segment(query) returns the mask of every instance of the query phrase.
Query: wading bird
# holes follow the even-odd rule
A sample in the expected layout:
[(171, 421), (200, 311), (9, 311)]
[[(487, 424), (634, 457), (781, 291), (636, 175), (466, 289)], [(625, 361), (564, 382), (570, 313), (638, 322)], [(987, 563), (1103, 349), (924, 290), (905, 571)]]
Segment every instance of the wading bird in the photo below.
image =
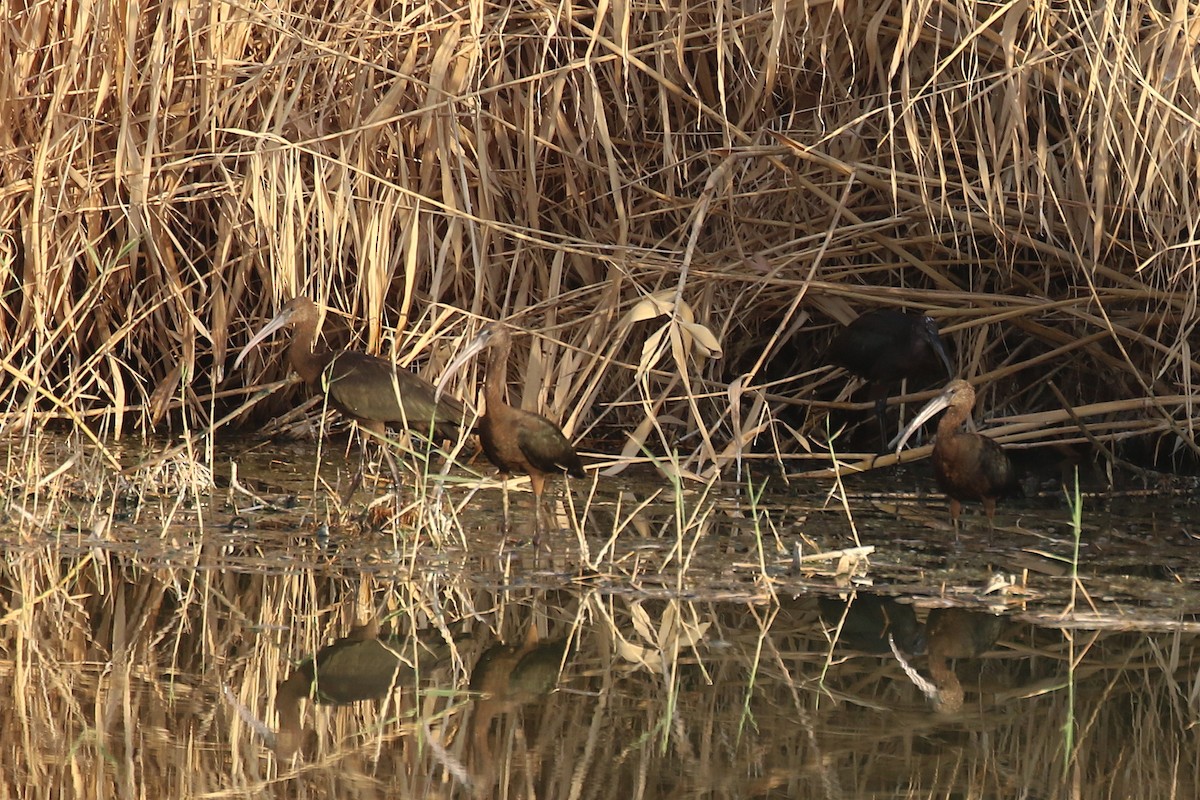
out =
[(941, 341), (936, 323), (929, 316), (918, 316), (887, 308), (870, 311), (857, 318), (833, 340), (827, 352), (826, 361), (841, 367), (865, 380), (869, 385), (869, 398), (875, 402), (875, 413), (879, 428), (881, 444), (887, 442), (885, 415), (888, 391), (891, 385), (929, 370), (939, 361), (946, 371), (947, 378), (953, 377), (953, 369)]
[(308, 740), (316, 741), (317, 737), (312, 728), (301, 728), (301, 701), (306, 700), (320, 704), (341, 705), (384, 698), (401, 686), (413, 686), (418, 681), (426, 681), (434, 670), (448, 661), (454, 644), (465, 644), (462, 632), (451, 632), (452, 641), (443, 637), (442, 628), (428, 628), (406, 635), (381, 630), (377, 619), (373, 618), (365, 624), (353, 627), (346, 637), (334, 641), (300, 663), (277, 688), (276, 703), (280, 725), (272, 746), (279, 758), (289, 758)]
[[(298, 296), (283, 306), (281, 312), (251, 338), (234, 363), (235, 370), (250, 351), (278, 329), (292, 327), (292, 337), (288, 352), (290, 366), (306, 383), (325, 394), (330, 405), (352, 418), (383, 442), (387, 423), (398, 423), (425, 437), (455, 438), (465, 414), (465, 408), (451, 397), (437, 398), (434, 386), (413, 373), (400, 369), (391, 361), (350, 350), (316, 350), (317, 307), (308, 297)], [(399, 471), (385, 443), (383, 451), (395, 480), (399, 484)]]
[[(581, 478), (586, 476), (581, 460), (558, 426), (541, 415), (508, 405), (504, 400), (507, 377), (507, 364), (511, 349), (511, 329), (504, 323), (494, 322), (485, 326), (467, 346), (465, 350), (448, 365), (438, 385), (438, 396), (453, 373), (482, 350), (490, 348), (484, 383), (485, 412), (479, 423), (479, 436), (485, 454), (506, 478), (509, 473), (523, 473), (529, 476), (534, 497), (535, 513), (535, 530), (541, 531), (541, 500), (547, 477), (562, 472)], [(504, 516), (507, 525), (508, 511), (507, 484), (504, 488)]]
[(932, 456), (935, 478), (940, 488), (950, 499), (950, 513), (956, 532), (962, 501), (982, 501), (991, 530), (997, 500), (1011, 496), (1019, 496), (1021, 492), (1017, 474), (1009, 458), (998, 443), (978, 433), (962, 429), (969, 422), (975, 401), (975, 391), (967, 381), (955, 380), (948, 384), (942, 393), (928, 402), (917, 414), (896, 440), (896, 453), (900, 451), (913, 432), (940, 411), (946, 410), (938, 425)]
[(993, 647), (1004, 625), (1002, 617), (961, 608), (937, 608), (930, 611), (925, 628), (925, 637), (931, 681), (927, 680), (912, 666), (894, 637), (888, 636), (892, 651), (910, 679), (932, 702), (937, 713), (956, 713), (962, 709), (964, 697), (963, 687), (951, 661), (955, 659), (977, 659)]
[(976, 659), (993, 648), (1004, 624), (1003, 617), (961, 608), (938, 608), (930, 611), (926, 626), (929, 670), (937, 691), (929, 695), (938, 713), (955, 713), (962, 709), (964, 695), (962, 685), (954, 668), (949, 662), (953, 659)]

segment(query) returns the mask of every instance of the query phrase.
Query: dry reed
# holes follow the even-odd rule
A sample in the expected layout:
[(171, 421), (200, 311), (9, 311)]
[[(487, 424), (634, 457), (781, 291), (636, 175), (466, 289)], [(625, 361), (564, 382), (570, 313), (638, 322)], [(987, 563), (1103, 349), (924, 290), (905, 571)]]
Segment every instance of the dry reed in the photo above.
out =
[[(1197, 313), (1197, 22), (1149, 4), (980, 7), (969, 2), (670, 6), (501, 4), (450, 7), (295, 1), (284, 5), (153, 4), (124, 15), (114, 6), (26, 5), (12, 11), (4, 28), (0, 139), (0, 345), (5, 373), (0, 402), (9, 429), (64, 418), (107, 437), (168, 426), (202, 432), (234, 413), (278, 367), (259, 360), (239, 375), (226, 374), (230, 355), (285, 297), (304, 291), (351, 320), (356, 345), (435, 375), (470, 317), (505, 317), (542, 333), (523, 355), (523, 401), (562, 419), (571, 434), (618, 426), (630, 432), (625, 454), (681, 449), (684, 468), (703, 477), (719, 473), (754, 449), (823, 454), (821, 413), (789, 426), (777, 417), (788, 400), (807, 402), (820, 381), (813, 371), (835, 326), (881, 304), (929, 311), (949, 335), (960, 372), (985, 382), (984, 411), (1031, 422), (1065, 411), (1051, 380), (1073, 408), (1051, 428), (1027, 428), (1024, 441), (1137, 438), (1170, 453), (1195, 453), (1197, 363), (1190, 349)], [(766, 374), (796, 376), (770, 385)]]

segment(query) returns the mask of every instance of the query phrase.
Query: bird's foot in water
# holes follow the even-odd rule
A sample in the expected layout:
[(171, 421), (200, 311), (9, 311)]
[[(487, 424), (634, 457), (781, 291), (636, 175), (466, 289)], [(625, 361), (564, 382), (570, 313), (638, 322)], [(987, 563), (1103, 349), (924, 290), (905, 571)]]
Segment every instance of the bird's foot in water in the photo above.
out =
[(339, 503), (342, 508), (348, 508), (351, 499), (362, 483), (364, 475), (364, 471), (361, 465), (348, 485), (338, 497)]

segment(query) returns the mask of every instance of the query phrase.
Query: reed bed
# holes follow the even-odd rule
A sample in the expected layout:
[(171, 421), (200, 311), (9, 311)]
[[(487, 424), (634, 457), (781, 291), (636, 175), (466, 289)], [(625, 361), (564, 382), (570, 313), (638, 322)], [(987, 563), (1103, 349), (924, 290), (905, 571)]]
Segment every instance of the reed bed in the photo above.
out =
[(983, 412), (1024, 426), (1023, 443), (1138, 441), (1168, 456), (1195, 456), (1197, 366), (1190, 347), (1196, 314), (1198, 25), (1188, 10), (1174, 16), (1151, 4), (981, 7), (971, 2), (650, 6), (507, 3), (455, 7), (293, 1), (280, 5), (148, 4), (135, 13), (51, 2), (15, 8), (3, 30), (0, 144), (0, 339), (5, 373), (0, 402), (8, 429), (66, 419), (107, 439), (132, 430), (210, 431), (285, 408), (293, 392), (262, 401), (256, 389), (284, 372), (277, 360), (261, 359), (230, 375), (228, 359), (285, 298), (304, 291), (350, 325), (353, 346), (388, 354), (432, 377), (481, 318), (507, 318), (538, 333), (519, 348), (522, 400), (558, 417), (573, 435), (625, 431), (613, 456), (677, 450), (693, 474), (718, 475), (743, 458), (826, 457), (824, 411), (848, 395), (820, 396), (822, 351), (837, 327), (877, 305), (931, 312), (948, 337), (959, 372), (986, 384)]

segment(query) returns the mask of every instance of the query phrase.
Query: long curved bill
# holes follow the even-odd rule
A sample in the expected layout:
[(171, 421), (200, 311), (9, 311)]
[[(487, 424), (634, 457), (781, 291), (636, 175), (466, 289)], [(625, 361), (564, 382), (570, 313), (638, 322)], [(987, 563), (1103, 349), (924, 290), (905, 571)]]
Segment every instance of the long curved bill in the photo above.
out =
[(940, 336), (935, 336), (932, 343), (934, 351), (940, 359), (946, 370), (947, 378), (954, 378), (954, 371), (948, 356), (940, 339)]
[(941, 394), (933, 398), (922, 407), (904, 430), (898, 434), (896, 438), (887, 446), (898, 454), (912, 434), (931, 418), (949, 406), (954, 390), (948, 389)]
[(476, 356), (490, 345), (496, 332), (495, 326), (489, 325), (483, 328), (468, 344), (463, 351), (446, 366), (435, 390), (435, 402), (439, 400), (451, 376), (465, 364)]
[(233, 369), (236, 370), (251, 350), (266, 339), (272, 334), (289, 323), (294, 315), (296, 309), (286, 308), (270, 321), (252, 337), (239, 354), (233, 365)]
[(922, 321), (924, 337), (930, 346), (936, 354), (946, 370), (947, 378), (952, 379), (954, 375), (953, 367), (941, 341), (940, 334), (936, 324), (931, 317), (925, 316)]

